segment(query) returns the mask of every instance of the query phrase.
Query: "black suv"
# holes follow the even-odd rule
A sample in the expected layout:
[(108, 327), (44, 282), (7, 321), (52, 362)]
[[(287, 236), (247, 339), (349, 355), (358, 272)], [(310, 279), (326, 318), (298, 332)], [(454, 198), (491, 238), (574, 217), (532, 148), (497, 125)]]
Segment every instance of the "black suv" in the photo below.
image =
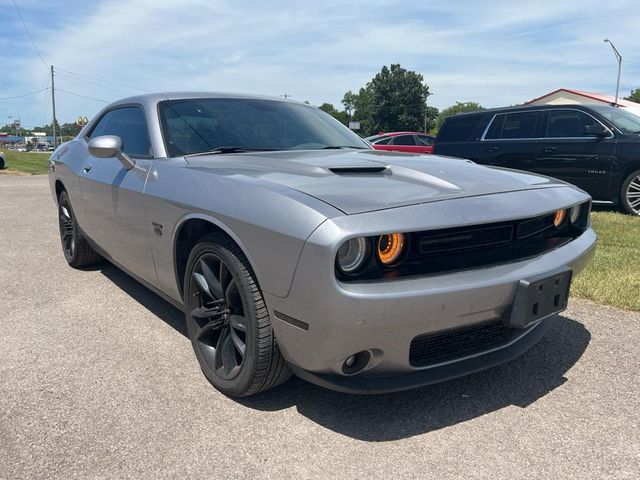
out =
[(547, 105), (539, 106), (513, 107), (461, 114), (446, 118), (440, 129), (436, 139), (434, 153), (470, 159), (478, 163), (529, 171), (557, 178), (573, 184), (588, 192), (595, 200), (610, 201), (620, 205), (629, 213), (640, 216), (640, 117), (613, 106), (583, 105)]

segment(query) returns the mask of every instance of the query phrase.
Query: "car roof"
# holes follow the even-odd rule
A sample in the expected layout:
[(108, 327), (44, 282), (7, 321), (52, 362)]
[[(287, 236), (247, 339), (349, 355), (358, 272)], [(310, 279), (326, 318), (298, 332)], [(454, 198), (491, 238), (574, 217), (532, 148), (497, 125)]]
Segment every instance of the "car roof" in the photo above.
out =
[(393, 132), (383, 133), (376, 136), (383, 137), (390, 137), (402, 135), (421, 135), (432, 136), (424, 133), (425, 132), (407, 131), (403, 131), (399, 132)]
[(248, 99), (267, 100), (303, 104), (305, 103), (294, 100), (271, 96), (241, 93), (225, 92), (209, 92), (187, 91), (179, 91), (175, 92), (165, 92), (151, 93), (127, 97), (108, 104), (108, 109), (118, 105), (137, 103), (145, 105), (155, 104), (162, 101), (171, 100), (200, 99), (205, 98), (229, 98)]
[(598, 105), (576, 104), (568, 103), (566, 104), (557, 104), (535, 105), (518, 105), (506, 107), (500, 107), (469, 112), (463, 112), (452, 115), (451, 117), (474, 115), (505, 113), (517, 111), (536, 110), (545, 110), (556, 109), (561, 107), (564, 108), (568, 107), (581, 110), (592, 110), (594, 106), (602, 106)]

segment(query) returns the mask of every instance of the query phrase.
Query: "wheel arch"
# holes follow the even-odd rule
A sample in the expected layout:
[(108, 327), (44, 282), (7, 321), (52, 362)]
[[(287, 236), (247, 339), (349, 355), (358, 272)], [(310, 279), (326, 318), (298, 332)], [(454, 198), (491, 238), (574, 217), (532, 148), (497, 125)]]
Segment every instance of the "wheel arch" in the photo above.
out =
[(58, 178), (56, 180), (54, 185), (55, 189), (56, 199), (59, 199), (60, 195), (63, 191), (67, 191), (62, 181)]
[(181, 219), (176, 225), (173, 234), (173, 249), (174, 271), (180, 297), (184, 300), (184, 294), (183, 287), (187, 261), (190, 253), (193, 248), (203, 236), (212, 233), (219, 233), (224, 235), (237, 245), (246, 257), (260, 287), (260, 277), (258, 272), (256, 271), (255, 264), (246, 246), (234, 233), (230, 228), (212, 217), (202, 214), (190, 214)]
[(638, 160), (634, 162), (630, 162), (629, 164), (625, 165), (623, 169), (622, 169), (620, 181), (618, 186), (618, 190), (621, 188), (623, 183), (627, 178), (630, 174), (636, 171), (640, 171), (640, 159), (638, 159)]

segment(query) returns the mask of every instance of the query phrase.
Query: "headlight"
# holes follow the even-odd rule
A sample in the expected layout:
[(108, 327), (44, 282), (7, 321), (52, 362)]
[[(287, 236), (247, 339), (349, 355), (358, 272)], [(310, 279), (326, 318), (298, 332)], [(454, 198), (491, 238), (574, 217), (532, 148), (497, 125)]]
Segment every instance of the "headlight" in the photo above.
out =
[(569, 209), (569, 219), (571, 223), (575, 225), (578, 221), (580, 216), (581, 208), (580, 204), (575, 206)]
[(366, 239), (362, 237), (358, 237), (347, 241), (339, 248), (337, 255), (337, 260), (338, 266), (343, 273), (352, 273), (358, 270), (365, 262), (368, 256), (368, 243)]
[(561, 210), (557, 210), (554, 219), (554, 226), (557, 228), (561, 227), (566, 217), (566, 210), (562, 209)]
[(404, 252), (405, 242), (405, 235), (401, 233), (392, 233), (379, 236), (377, 244), (377, 256), (381, 263), (387, 266), (392, 265), (398, 262)]

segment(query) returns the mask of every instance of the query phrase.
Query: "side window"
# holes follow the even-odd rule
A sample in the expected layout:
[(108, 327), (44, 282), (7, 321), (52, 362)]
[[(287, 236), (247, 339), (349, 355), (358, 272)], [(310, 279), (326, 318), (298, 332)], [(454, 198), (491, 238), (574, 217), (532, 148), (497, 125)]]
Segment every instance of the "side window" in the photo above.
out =
[(446, 118), (439, 131), (437, 137), (437, 143), (472, 141), (475, 136), (479, 137), (482, 132), (475, 134), (482, 126), (483, 129), (486, 125), (482, 121), (484, 114), (461, 114), (452, 116)]
[(146, 121), (142, 110), (138, 107), (125, 107), (109, 111), (101, 118), (96, 126), (90, 134), (90, 138), (103, 135), (117, 135), (122, 139), (123, 151), (129, 155), (146, 156), (150, 155), (150, 144)]
[(583, 112), (575, 110), (552, 110), (549, 112), (545, 135), (546, 137), (555, 138), (563, 137), (567, 138), (578, 137), (590, 137), (585, 132), (585, 127), (596, 124), (596, 120)]
[(394, 137), (393, 140), (393, 145), (414, 146), (416, 145), (415, 140), (413, 135), (399, 135), (401, 136)]
[(533, 112), (521, 112), (496, 115), (484, 139), (528, 139), (537, 137), (538, 125), (541, 115), (539, 111)]
[(506, 115), (504, 114), (497, 114), (494, 118), (488, 130), (485, 135), (484, 139), (500, 139)]
[(429, 146), (433, 145), (433, 137), (432, 137), (425, 135), (417, 135), (416, 138), (419, 145)]
[(378, 145), (387, 145), (391, 141), (392, 137), (386, 137), (388, 138), (383, 138), (379, 140), (374, 141), (373, 144)]

